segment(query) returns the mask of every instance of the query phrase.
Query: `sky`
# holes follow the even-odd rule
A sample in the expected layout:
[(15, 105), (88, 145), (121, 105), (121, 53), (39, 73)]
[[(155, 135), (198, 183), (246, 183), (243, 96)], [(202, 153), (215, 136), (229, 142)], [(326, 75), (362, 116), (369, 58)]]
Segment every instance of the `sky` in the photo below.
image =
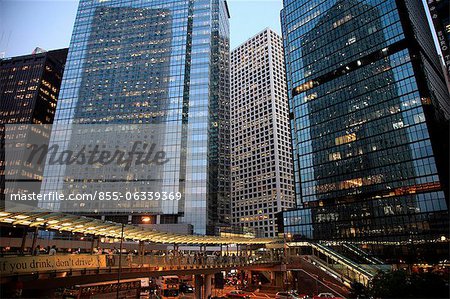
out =
[[(69, 46), (73, 26), (78, 5), (78, 0), (0, 0), (0, 57), (10, 57), (29, 54), (38, 46), (46, 50), (60, 49)], [(271, 28), (281, 34), (279, 15), (282, 5), (282, 0), (228, 0), (231, 18), (230, 23), (231, 50), (267, 27)]]

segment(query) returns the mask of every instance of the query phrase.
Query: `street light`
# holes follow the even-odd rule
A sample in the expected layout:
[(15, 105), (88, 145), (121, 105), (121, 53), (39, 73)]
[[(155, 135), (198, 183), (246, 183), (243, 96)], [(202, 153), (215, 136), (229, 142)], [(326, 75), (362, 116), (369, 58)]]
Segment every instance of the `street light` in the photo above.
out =
[(121, 272), (122, 267), (121, 262), (122, 258), (121, 260), (123, 246), (124, 230), (124, 223), (122, 223), (121, 228), (121, 237), (120, 242), (119, 259), (118, 277), (117, 282), (117, 288), (116, 299), (119, 299), (120, 284)]

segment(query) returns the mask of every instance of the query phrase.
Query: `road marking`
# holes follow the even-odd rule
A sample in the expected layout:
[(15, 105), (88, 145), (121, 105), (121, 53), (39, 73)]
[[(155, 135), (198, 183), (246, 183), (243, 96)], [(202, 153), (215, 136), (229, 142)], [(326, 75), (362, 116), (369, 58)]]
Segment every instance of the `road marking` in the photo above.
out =
[(297, 269), (303, 272), (312, 278), (316, 280), (316, 282), (320, 283), (321, 284), (330, 290), (334, 292), (338, 295), (343, 298), (347, 298), (346, 297), (339, 293), (335, 290), (322, 282), (306, 271), (302, 269)]

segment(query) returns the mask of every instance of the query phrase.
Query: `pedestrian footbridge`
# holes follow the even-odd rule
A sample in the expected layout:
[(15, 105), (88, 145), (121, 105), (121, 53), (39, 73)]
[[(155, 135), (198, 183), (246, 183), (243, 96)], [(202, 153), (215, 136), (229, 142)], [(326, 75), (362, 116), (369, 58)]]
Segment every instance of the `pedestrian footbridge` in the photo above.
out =
[(144, 274), (149, 276), (178, 275), (214, 273), (231, 269), (268, 269), (280, 264), (281, 260), (271, 255), (256, 256), (206, 255), (152, 256), (133, 256), (116, 254), (112, 255), (104, 254), (66, 254), (64, 255), (13, 256), (4, 257), (0, 258), (1, 278), (4, 283), (13, 277), (22, 276), (28, 276), (33, 279), (64, 278), (79, 276), (96, 275), (95, 280), (99, 281), (100, 276), (104, 276), (104, 280), (108, 280), (111, 275), (116, 277), (120, 270), (122, 277), (129, 278), (140, 277)]
[(37, 230), (42, 230), (60, 232), (68, 232), (76, 234), (99, 236), (134, 241), (168, 244), (207, 245), (224, 245), (228, 244), (257, 245), (262, 245), (278, 241), (271, 238), (250, 238), (239, 236), (232, 236), (222, 237), (218, 236), (188, 235), (178, 234), (158, 231), (140, 226), (124, 224), (70, 214), (66, 214), (43, 210), (22, 211), (5, 211), (0, 209), (0, 223), (15, 226), (34, 228)]
[[(119, 274), (122, 278), (129, 278), (167, 275), (216, 273), (230, 269), (260, 269), (273, 267), (280, 264), (282, 255), (279, 250), (264, 248), (267, 244), (281, 241), (273, 238), (254, 238), (235, 235), (225, 237), (217, 236), (186, 235), (157, 231), (150, 228), (123, 224), (75, 215), (58, 213), (47, 211), (10, 211), (0, 210), (0, 225), (12, 227), (23, 228), (25, 233), (17, 253), (3, 252), (0, 258), (0, 266), (1, 284), (6, 283), (19, 278), (40, 288), (39, 281), (52, 278), (52, 284), (68, 284), (76, 277), (77, 284), (81, 280), (87, 283), (90, 278), (94, 277), (95, 281), (105, 281), (116, 278)], [(47, 251), (39, 250), (39, 232), (52, 232), (58, 236), (62, 234), (76, 235), (92, 240), (88, 254), (63, 254), (59, 251), (54, 255), (49, 255)], [(145, 250), (148, 244), (153, 246), (166, 245), (165, 250)], [(138, 248), (133, 256), (125, 247), (133, 244)], [(103, 254), (94, 254), (99, 246), (110, 249)], [(99, 242), (104, 239), (115, 240), (113, 244)], [(33, 232), (32, 240), (26, 237), (29, 231)], [(57, 243), (58, 239), (49, 240), (49, 245)], [(111, 250), (114, 245), (118, 247), (116, 251)], [(234, 250), (228, 251), (229, 245)], [(261, 247), (265, 250), (258, 251)]]

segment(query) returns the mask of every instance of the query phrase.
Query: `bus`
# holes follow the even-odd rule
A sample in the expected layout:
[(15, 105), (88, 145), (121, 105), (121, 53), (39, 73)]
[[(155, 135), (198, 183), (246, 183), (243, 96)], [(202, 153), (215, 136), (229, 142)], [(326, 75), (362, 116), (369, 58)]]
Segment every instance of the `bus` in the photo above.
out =
[(160, 289), (162, 299), (175, 299), (179, 298), (179, 289), (180, 279), (176, 276), (163, 276), (158, 278), (157, 283)]
[(124, 279), (126, 280), (121, 280), (119, 284), (118, 284), (117, 280), (104, 282), (87, 284), (81, 285), (75, 285), (74, 287), (65, 289), (63, 295), (63, 299), (88, 299), (92, 298), (99, 299), (106, 299), (115, 298), (117, 295), (117, 287), (119, 287), (119, 298), (132, 299), (139, 299), (141, 292), (141, 279)]

